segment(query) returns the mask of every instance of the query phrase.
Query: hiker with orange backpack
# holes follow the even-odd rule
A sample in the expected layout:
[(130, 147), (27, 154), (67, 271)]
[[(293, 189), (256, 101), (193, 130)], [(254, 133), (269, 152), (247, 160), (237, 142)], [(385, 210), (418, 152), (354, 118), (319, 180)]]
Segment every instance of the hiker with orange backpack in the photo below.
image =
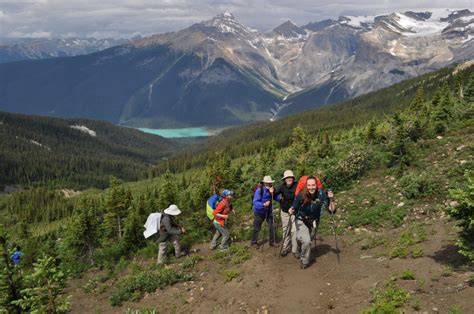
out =
[(280, 203), (281, 211), (280, 213), (283, 231), (283, 237), (282, 244), (280, 252), (280, 256), (284, 257), (287, 256), (291, 249), (294, 256), (299, 258), (300, 252), (297, 251), (298, 248), (296, 238), (296, 234), (295, 217), (287, 212), (291, 207), (294, 201), (295, 197), (295, 191), (298, 184), (295, 180), (295, 176), (291, 170), (286, 170), (283, 175), (283, 183), (276, 188), (275, 195), (280, 195), (281, 197)]
[(251, 246), (258, 248), (258, 242), (257, 244), (258, 235), (261, 229), (262, 224), (265, 220), (269, 228), (269, 242), (270, 246), (275, 246), (275, 235), (272, 204), (273, 200), (280, 201), (281, 197), (274, 194), (275, 190), (273, 186), (274, 180), (272, 180), (271, 176), (264, 176), (260, 186), (256, 190), (253, 196), (253, 200), (252, 205), (254, 213), (253, 233), (252, 235)]
[(230, 233), (225, 227), (226, 222), (229, 217), (229, 211), (233, 211), (232, 204), (231, 204), (234, 194), (232, 190), (226, 190), (221, 193), (220, 197), (221, 199), (218, 203), (213, 212), (214, 219), (213, 220), (213, 224), (216, 230), (209, 249), (213, 250), (217, 248), (219, 238), (222, 238), (219, 246), (220, 250), (224, 250), (228, 249), (229, 244), (230, 240)]
[(323, 206), (326, 206), (331, 213), (335, 212), (335, 208), (334, 204), (330, 204), (333, 197), (332, 191), (330, 191), (326, 194), (323, 190), (318, 189), (316, 177), (310, 176), (307, 179), (305, 188), (299, 193), (289, 211), (290, 214), (294, 214), (297, 218), (295, 223), (297, 232), (296, 235), (298, 243), (301, 247), (301, 263), (300, 267), (304, 269), (308, 267), (310, 262), (311, 242), (312, 236), (315, 231), (315, 226), (319, 224), (320, 217)]

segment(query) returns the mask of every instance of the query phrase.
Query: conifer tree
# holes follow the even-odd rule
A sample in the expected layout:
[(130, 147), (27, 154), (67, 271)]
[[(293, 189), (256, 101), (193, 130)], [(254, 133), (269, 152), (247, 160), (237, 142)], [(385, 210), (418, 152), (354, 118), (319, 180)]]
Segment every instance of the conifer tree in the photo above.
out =
[(131, 204), (132, 198), (130, 191), (126, 192), (124, 188), (121, 186), (119, 181), (113, 176), (110, 181), (110, 185), (111, 187), (107, 195), (106, 200), (106, 213), (104, 218), (105, 222), (105, 226), (109, 237), (113, 237), (116, 236), (119, 241), (122, 237), (122, 231), (123, 219), (125, 218), (127, 211)]
[(318, 156), (322, 158), (328, 157), (332, 155), (333, 153), (333, 147), (328, 134), (326, 131), (323, 135), (322, 141), (318, 151)]
[(94, 251), (99, 246), (100, 236), (100, 226), (97, 212), (94, 208), (92, 201), (82, 201), (71, 221), (65, 230), (64, 241), (64, 250), (63, 255), (65, 260), (72, 259), (73, 262), (77, 258), (82, 259), (86, 259), (90, 265), (94, 265)]
[(67, 277), (56, 264), (56, 260), (52, 257), (44, 256), (35, 263), (33, 272), (25, 277), (25, 281), (28, 288), (23, 289), (21, 292), (23, 296), (22, 298), (13, 302), (13, 304), (18, 305), (25, 311), (33, 313), (65, 313), (69, 310), (71, 297), (66, 295), (63, 290), (66, 286)]
[(0, 308), (2, 308), (8, 313), (21, 313), (21, 307), (18, 305), (12, 304), (13, 301), (18, 300), (22, 297), (21, 290), (21, 279), (20, 272), (13, 267), (9, 254), (9, 247), (8, 243), (9, 237), (6, 231), (1, 225), (0, 228)]
[(469, 78), (468, 82), (464, 90), (464, 100), (468, 103), (474, 103), (474, 73), (472, 73)]
[(157, 204), (160, 209), (167, 208), (171, 204), (176, 204), (178, 200), (178, 188), (175, 176), (168, 171), (161, 177), (162, 181), (159, 187)]
[(425, 95), (424, 90), (422, 86), (420, 86), (417, 90), (415, 96), (415, 97), (410, 106), (410, 108), (417, 116), (422, 111), (425, 100)]

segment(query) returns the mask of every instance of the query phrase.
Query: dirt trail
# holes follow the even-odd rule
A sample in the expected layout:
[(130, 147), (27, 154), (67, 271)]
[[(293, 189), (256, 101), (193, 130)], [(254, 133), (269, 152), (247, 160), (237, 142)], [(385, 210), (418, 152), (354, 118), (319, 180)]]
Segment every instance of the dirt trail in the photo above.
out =
[[(196, 281), (177, 284), (146, 296), (139, 302), (128, 302), (120, 308), (111, 307), (105, 294), (95, 298), (85, 294), (79, 289), (73, 289), (73, 313), (81, 313), (97, 311), (104, 313), (113, 313), (124, 312), (127, 308), (136, 309), (157, 309), (159, 313), (177, 312), (182, 313), (236, 313), (240, 312), (255, 313), (358, 313), (370, 306), (371, 295), (370, 290), (375, 287), (382, 289), (391, 275), (400, 274), (408, 269), (412, 270), (417, 280), (398, 280), (399, 285), (409, 291), (421, 304), (421, 313), (448, 312), (450, 307), (457, 306), (465, 310), (474, 308), (474, 289), (467, 284), (473, 269), (455, 269), (451, 273), (443, 275), (447, 265), (456, 265), (458, 258), (452, 245), (452, 224), (443, 219), (438, 219), (425, 228), (431, 233), (428, 240), (420, 244), (424, 252), (424, 257), (419, 258), (393, 259), (386, 257), (387, 247), (379, 247), (369, 250), (361, 250), (358, 244), (351, 244), (355, 234), (350, 234), (339, 238), (340, 263), (338, 263), (334, 238), (330, 236), (318, 236), (317, 247), (312, 253), (316, 258), (314, 263), (306, 270), (299, 269), (299, 261), (291, 255), (283, 258), (276, 256), (280, 248), (271, 248), (266, 245), (263, 251), (259, 250), (252, 250), (252, 258), (239, 267), (240, 277), (226, 283), (224, 277), (219, 271), (216, 261), (207, 259), (199, 263), (196, 268)], [(197, 254), (205, 256), (214, 254), (203, 244)], [(395, 240), (402, 229), (389, 232)], [(416, 312), (409, 304), (404, 308), (408, 312)], [(86, 281), (82, 280), (72, 285), (79, 286)]]

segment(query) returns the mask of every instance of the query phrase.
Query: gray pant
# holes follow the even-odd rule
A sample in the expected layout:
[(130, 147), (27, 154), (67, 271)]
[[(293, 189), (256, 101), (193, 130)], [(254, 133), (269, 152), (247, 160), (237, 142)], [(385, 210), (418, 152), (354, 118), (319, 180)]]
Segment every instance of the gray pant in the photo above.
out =
[(287, 228), (290, 217), (291, 217), (290, 231), (288, 231), (288, 233), (287, 237), (283, 239), (283, 251), (285, 252), (289, 252), (291, 247), (292, 252), (295, 254), (299, 254), (298, 246), (296, 238), (296, 234), (295, 217), (294, 215), (290, 216), (287, 212), (281, 211), (281, 218), (283, 230), (283, 235), (284, 237), (287, 231)]
[(308, 265), (310, 261), (310, 259), (312, 235), (314, 228), (308, 228), (303, 222), (303, 221), (297, 219), (296, 222), (296, 226), (297, 232), (296, 236), (297, 240), (301, 246), (301, 262), (306, 265)]
[(158, 258), (157, 263), (159, 264), (163, 263), (166, 256), (166, 252), (168, 244), (168, 240), (169, 241), (173, 244), (175, 251), (175, 257), (179, 257), (181, 253), (181, 250), (179, 242), (179, 235), (170, 235), (167, 240), (164, 241), (159, 243), (159, 247)]
[(221, 236), (222, 236), (221, 242), (219, 248), (221, 249), (225, 249), (228, 247), (230, 238), (230, 234), (228, 230), (220, 225), (219, 223), (214, 221), (213, 224), (216, 229), (216, 231), (212, 240), (210, 247), (211, 249), (215, 249), (218, 245), (218, 241)]

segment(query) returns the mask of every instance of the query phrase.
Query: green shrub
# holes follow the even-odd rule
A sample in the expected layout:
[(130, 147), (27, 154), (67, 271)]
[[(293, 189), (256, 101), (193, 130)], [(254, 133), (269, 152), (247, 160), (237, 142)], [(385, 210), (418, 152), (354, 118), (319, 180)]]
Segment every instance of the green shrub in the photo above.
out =
[(474, 171), (466, 171), (465, 176), (467, 182), (463, 187), (456, 189), (450, 191), (451, 196), (458, 204), (449, 208), (448, 209), (448, 213), (454, 218), (458, 220), (458, 226), (461, 228), (460, 237), (457, 243), (459, 249), (459, 253), (467, 257), (472, 261), (474, 261)]
[(243, 263), (251, 258), (251, 254), (248, 247), (242, 246), (232, 245), (229, 250), (223, 251), (218, 251), (213, 254), (212, 259), (217, 260), (222, 263), (233, 265), (238, 265)]
[(380, 227), (388, 223), (390, 225), (394, 227), (400, 226), (406, 214), (407, 210), (403, 208), (398, 208), (391, 205), (381, 203), (377, 205), (365, 210), (359, 210), (350, 212), (347, 222), (348, 225), (354, 227), (361, 226), (370, 225), (374, 227)]
[(406, 270), (400, 275), (400, 279), (407, 280), (415, 280), (415, 276), (412, 270)]
[(226, 282), (232, 281), (234, 279), (239, 277), (240, 276), (240, 272), (238, 270), (232, 269), (227, 269), (222, 271), (222, 274), (225, 276)]
[(182, 266), (183, 269), (188, 270), (194, 268), (195, 265), (200, 261), (204, 259), (205, 258), (199, 255), (195, 255), (190, 257), (189, 257), (183, 261)]
[[(390, 253), (390, 257), (393, 258), (399, 257), (404, 258), (408, 256), (410, 247), (418, 243), (425, 241), (427, 237), (426, 231), (421, 224), (412, 224), (407, 230), (402, 233), (395, 246)], [(416, 258), (422, 256), (423, 254), (422, 250), (418, 246), (411, 251), (412, 257)]]
[(137, 300), (141, 298), (144, 293), (150, 293), (159, 288), (161, 289), (167, 286), (183, 281), (188, 281), (193, 279), (192, 274), (177, 271), (165, 268), (157, 268), (159, 269), (146, 271), (134, 275), (128, 276), (120, 280), (117, 285), (117, 291), (111, 295), (110, 300), (112, 306), (120, 306), (123, 301), (133, 299)]
[(402, 189), (402, 194), (408, 199), (416, 199), (432, 195), (440, 194), (439, 184), (436, 183), (434, 179), (425, 173), (423, 173), (417, 176), (409, 174), (402, 177), (399, 181), (399, 183)]
[(386, 240), (381, 236), (374, 236), (376, 235), (369, 237), (365, 243), (361, 246), (361, 249), (364, 250), (371, 249), (379, 246), (385, 244)]
[(349, 186), (352, 182), (354, 180), (358, 179), (370, 169), (370, 164), (371, 158), (370, 152), (364, 151), (351, 151), (348, 156), (344, 159), (340, 160), (336, 166), (329, 168), (326, 172), (326, 180), (329, 186), (335, 189), (342, 189)]
[(403, 306), (410, 300), (411, 296), (409, 292), (404, 289), (399, 287), (393, 282), (388, 282), (386, 289), (374, 289), (371, 291), (373, 295), (373, 299), (372, 304), (364, 313), (395, 313), (397, 309)]

